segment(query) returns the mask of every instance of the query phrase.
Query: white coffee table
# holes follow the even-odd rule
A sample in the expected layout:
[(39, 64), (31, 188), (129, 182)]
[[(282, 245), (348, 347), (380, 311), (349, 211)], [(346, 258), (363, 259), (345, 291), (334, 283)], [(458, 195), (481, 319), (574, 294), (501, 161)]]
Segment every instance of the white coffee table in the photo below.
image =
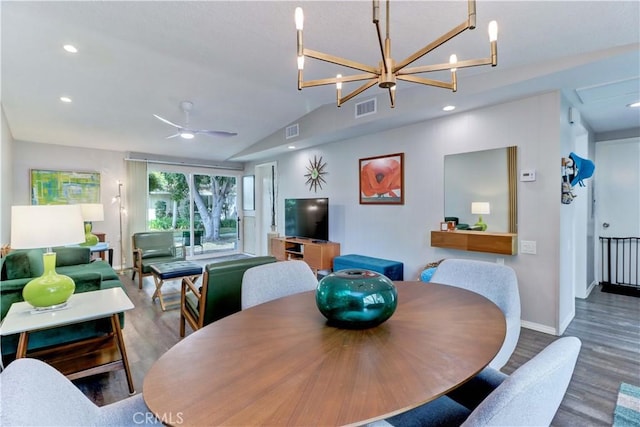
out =
[[(129, 366), (118, 313), (133, 309), (134, 305), (121, 288), (111, 288), (102, 290), (79, 293), (71, 296), (65, 308), (56, 311), (34, 312), (32, 307), (26, 302), (12, 304), (6, 316), (0, 325), (0, 336), (20, 334), (15, 358), (22, 358), (27, 356), (28, 334), (40, 330), (53, 328), (103, 318), (111, 318), (113, 333), (120, 355), (120, 360), (111, 361), (107, 363), (101, 363), (102, 359), (94, 357), (97, 366), (66, 374), (70, 379), (74, 379), (120, 368), (125, 370), (130, 394), (135, 391)], [(96, 343), (91, 344), (76, 343), (69, 345), (68, 354), (73, 350), (81, 354), (96, 351)]]

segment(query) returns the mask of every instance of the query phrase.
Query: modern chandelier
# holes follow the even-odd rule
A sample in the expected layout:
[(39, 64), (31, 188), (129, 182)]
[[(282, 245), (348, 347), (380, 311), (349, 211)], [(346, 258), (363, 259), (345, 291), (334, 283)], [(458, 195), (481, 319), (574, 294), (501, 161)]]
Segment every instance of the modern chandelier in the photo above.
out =
[[(391, 42), (389, 34), (389, 0), (386, 0), (386, 36), (383, 44), (379, 15), (379, 0), (373, 0), (373, 22), (376, 27), (378, 41), (382, 58), (378, 66), (372, 66), (305, 48), (303, 44), (303, 26), (304, 16), (301, 7), (295, 8), (295, 20), (297, 37), (298, 91), (304, 88), (332, 84), (336, 84), (338, 107), (376, 84), (389, 92), (391, 108), (395, 108), (395, 92), (397, 80), (405, 81), (457, 91), (457, 69), (485, 65), (497, 66), (497, 39), (498, 27), (496, 21), (490, 21), (489, 26), (490, 54), (489, 58), (458, 61), (455, 54), (451, 55), (448, 63), (411, 67), (406, 67), (425, 55), (468, 29), (475, 29), (476, 23), (476, 11), (475, 0), (468, 0), (468, 18), (463, 22), (403, 60), (398, 63), (391, 58)], [(338, 75), (334, 78), (329, 78), (307, 81), (303, 81), (303, 74), (305, 57), (321, 60), (364, 72), (364, 74), (358, 74), (347, 76)], [(418, 74), (450, 69), (452, 81), (448, 82), (416, 76)], [(342, 92), (342, 83), (366, 80), (364, 84), (343, 97)]]

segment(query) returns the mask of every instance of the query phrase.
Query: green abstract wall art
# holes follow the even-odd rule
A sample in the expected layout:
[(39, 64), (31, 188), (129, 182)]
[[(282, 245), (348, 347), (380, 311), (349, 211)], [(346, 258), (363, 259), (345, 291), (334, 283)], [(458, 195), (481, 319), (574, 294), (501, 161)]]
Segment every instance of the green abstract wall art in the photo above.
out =
[(94, 203), (100, 203), (100, 173), (96, 172), (83, 172), (46, 170), (32, 169), (30, 175), (31, 201), (32, 205), (63, 204)]

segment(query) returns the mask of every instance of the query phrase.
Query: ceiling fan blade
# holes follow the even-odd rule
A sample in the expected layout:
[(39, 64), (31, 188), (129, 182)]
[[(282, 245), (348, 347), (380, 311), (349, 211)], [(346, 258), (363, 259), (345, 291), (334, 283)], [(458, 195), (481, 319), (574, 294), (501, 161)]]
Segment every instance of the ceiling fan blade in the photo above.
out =
[(162, 122), (163, 122), (179, 129), (183, 128), (182, 127), (182, 126), (176, 124), (155, 114), (152, 115)]
[(180, 133), (179, 132), (177, 133), (166, 137), (166, 139), (169, 139), (174, 138), (180, 136)]
[(192, 130), (190, 131), (196, 134), (205, 134), (213, 136), (224, 137), (230, 137), (238, 135), (238, 133), (232, 132), (221, 131), (211, 130)]

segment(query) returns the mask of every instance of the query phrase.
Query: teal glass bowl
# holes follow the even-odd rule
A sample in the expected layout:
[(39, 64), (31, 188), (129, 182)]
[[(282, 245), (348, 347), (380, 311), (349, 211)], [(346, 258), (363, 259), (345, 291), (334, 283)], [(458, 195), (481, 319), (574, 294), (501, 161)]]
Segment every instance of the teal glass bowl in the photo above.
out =
[(320, 280), (316, 293), (316, 303), (319, 310), (328, 320), (328, 324), (336, 327), (354, 329), (362, 329), (374, 327), (382, 323), (391, 317), (397, 306), (397, 291), (392, 281), (384, 275), (372, 271), (361, 269), (346, 269), (331, 273)]

